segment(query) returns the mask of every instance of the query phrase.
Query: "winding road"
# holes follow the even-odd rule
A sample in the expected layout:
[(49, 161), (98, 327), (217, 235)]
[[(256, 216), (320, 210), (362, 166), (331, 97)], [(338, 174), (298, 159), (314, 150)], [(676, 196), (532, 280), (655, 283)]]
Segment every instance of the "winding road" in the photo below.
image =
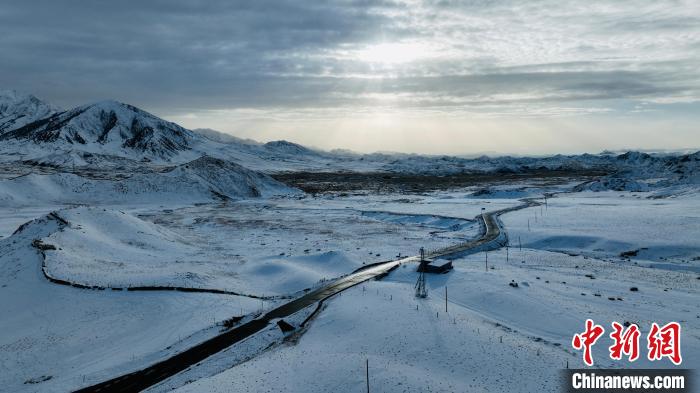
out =
[[(275, 308), (255, 319), (233, 328), (162, 361), (140, 370), (114, 378), (104, 382), (78, 390), (77, 392), (130, 392), (141, 391), (162, 381), (260, 331), (280, 318), (286, 317), (349, 288), (374, 278), (382, 277), (402, 264), (419, 261), (419, 256), (414, 256), (372, 265), (348, 275), (337, 279), (296, 299)], [(483, 224), (483, 234), (477, 239), (430, 252), (426, 255), (431, 258), (446, 256), (493, 246), (499, 247), (505, 244), (506, 236), (498, 219), (501, 214), (541, 204), (532, 198), (525, 198), (522, 205), (490, 212), (486, 212), (477, 217)]]

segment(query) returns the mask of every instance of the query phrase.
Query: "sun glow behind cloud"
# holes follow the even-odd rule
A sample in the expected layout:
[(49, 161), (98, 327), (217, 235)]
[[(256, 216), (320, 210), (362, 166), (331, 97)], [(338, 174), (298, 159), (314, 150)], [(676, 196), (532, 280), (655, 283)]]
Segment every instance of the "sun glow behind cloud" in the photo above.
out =
[(0, 35), (0, 47), (4, 55), (0, 70), (0, 85), (30, 92), (66, 108), (109, 97), (130, 103), (192, 128), (207, 127), (262, 140), (282, 138), (326, 148), (464, 153), (485, 150), (550, 152), (628, 147), (700, 146), (700, 3), (696, 0), (627, 1), (591, 0), (584, 3), (569, 0), (464, 2), (415, 0), (345, 2), (247, 1), (212, 0), (200, 7), (183, 0), (169, 0), (168, 5), (130, 0), (93, 7), (66, 7), (55, 1), (32, 6), (21, 0), (4, 0), (0, 6), (0, 24), (13, 34)]
[(370, 64), (395, 65), (399, 65), (438, 56), (427, 43), (423, 43), (413, 42), (411, 43), (383, 43), (370, 45), (353, 53), (357, 60), (363, 62)]

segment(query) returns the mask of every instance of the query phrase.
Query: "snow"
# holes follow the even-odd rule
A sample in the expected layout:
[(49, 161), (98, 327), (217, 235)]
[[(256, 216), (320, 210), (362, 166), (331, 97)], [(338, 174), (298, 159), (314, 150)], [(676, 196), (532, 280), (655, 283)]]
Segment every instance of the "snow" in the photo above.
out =
[(502, 220), (508, 230), (511, 245), (517, 245), (519, 239), (524, 247), (586, 255), (593, 257), (618, 260), (621, 253), (629, 251), (638, 251), (636, 256), (631, 257), (629, 262), (662, 268), (682, 269), (700, 272), (700, 262), (692, 259), (700, 255), (700, 224), (700, 199), (697, 194), (667, 199), (649, 199), (649, 193), (609, 192), (564, 194), (549, 199), (546, 207), (513, 212), (503, 216)]
[[(170, 162), (176, 156), (178, 162), (188, 161), (202, 155), (208, 145), (218, 144), (178, 125), (164, 120), (130, 105), (111, 100), (106, 100), (50, 115), (20, 128), (12, 129), (0, 135), (8, 151), (21, 151), (24, 146), (31, 145), (30, 157), (35, 159), (52, 153), (57, 150), (68, 151), (75, 150), (96, 154), (114, 155), (139, 160), (145, 160), (157, 162)], [(199, 145), (204, 146), (199, 149), (193, 149)]]
[[(494, 210), (516, 206), (522, 203), (516, 199), (499, 199), (472, 197), (473, 190), (468, 189), (464, 190), (442, 191), (418, 195), (402, 194), (372, 195), (351, 195), (344, 197), (338, 197), (330, 195), (315, 196), (314, 201), (322, 201), (323, 205), (329, 208), (344, 209), (350, 208), (367, 212), (377, 212), (392, 213), (397, 215), (422, 216), (420, 220), (430, 219), (430, 217), (448, 217), (467, 220), (472, 220), (478, 215), (482, 213), (481, 209)], [(304, 202), (291, 199), (284, 199), (277, 203), (283, 206), (296, 206)]]
[(13, 90), (0, 90), (0, 135), (35, 121), (50, 116), (61, 109), (40, 100), (32, 95), (23, 94)]
[(649, 191), (655, 191), (650, 197), (657, 198), (696, 192), (700, 184), (700, 152), (677, 155), (653, 155), (637, 152), (628, 152), (617, 156), (612, 164), (616, 167), (616, 172), (578, 187), (577, 190), (604, 191), (608, 190), (638, 192)]
[(372, 218), (377, 220), (401, 224), (411, 224), (432, 227), (445, 230), (461, 230), (473, 224), (471, 221), (452, 217), (446, 217), (434, 215), (409, 215), (390, 212), (374, 211), (363, 212), (363, 216)]
[(84, 177), (79, 171), (75, 173), (56, 172), (49, 174), (41, 174), (33, 173), (0, 182), (0, 201), (9, 206), (30, 206), (38, 204), (80, 203), (93, 204), (120, 203), (168, 202), (178, 204), (184, 203), (207, 202), (224, 197), (233, 199), (251, 197), (299, 194), (299, 191), (282, 184), (266, 175), (251, 171), (234, 163), (208, 157), (203, 157), (190, 162), (172, 167), (148, 169), (141, 173), (126, 173), (122, 174), (107, 171), (94, 175), (87, 172)]
[(35, 218), (43, 216), (58, 208), (58, 206), (48, 206), (41, 206), (18, 208), (12, 208), (4, 206), (0, 210), (0, 239), (8, 237), (21, 225)]
[[(273, 350), (280, 345), (288, 345), (298, 338), (304, 331), (303, 327), (295, 332), (288, 334), (282, 332), (275, 323), (271, 323), (266, 328), (252, 336), (208, 358), (204, 361), (146, 390), (149, 393), (169, 392), (192, 381), (210, 376), (228, 369), (253, 358), (267, 351)], [(304, 320), (311, 316), (316, 309), (316, 306), (309, 306), (284, 319), (284, 321), (295, 327), (300, 327)]]
[[(264, 144), (223, 137), (211, 131), (192, 132), (127, 104), (105, 101), (62, 112), (30, 96), (0, 92), (0, 327), (0, 386), (9, 391), (69, 391), (139, 369), (220, 333), (222, 320), (235, 316), (254, 317), (257, 312), (364, 266), (458, 243), (480, 236), (479, 213), (521, 206), (523, 198), (547, 198), (547, 205), (509, 212), (500, 217), (510, 248), (488, 252), (475, 252), (455, 259), (452, 273), (428, 277), (429, 297), (419, 301), (413, 296), (415, 265), (405, 264), (380, 281), (371, 281), (330, 298), (311, 324), (291, 335), (283, 335), (274, 325), (157, 386), (151, 391), (305, 391), (362, 390), (365, 360), (369, 360), (373, 391), (560, 391), (558, 369), (582, 366), (581, 355), (570, 347), (571, 338), (589, 317), (608, 328), (611, 321), (638, 323), (644, 333), (652, 322), (679, 321), (683, 327), (682, 350), (686, 366), (700, 363), (700, 311), (697, 304), (700, 287), (700, 192), (700, 154), (654, 154), (638, 153), (540, 157), (461, 157), (321, 152), (282, 140)], [(399, 194), (307, 195), (276, 181), (264, 173), (292, 171), (349, 171), (431, 174), (490, 173), (496, 179), (491, 184), (427, 193)], [(223, 290), (252, 296), (226, 294), (112, 290), (135, 286), (179, 287)], [(501, 179), (497, 176), (546, 170), (561, 172), (562, 176), (538, 181)], [(576, 188), (566, 176), (583, 169), (608, 173)], [(608, 358), (605, 344), (593, 348), (598, 367), (620, 367)], [(82, 289), (48, 281), (44, 274), (60, 280), (108, 289)], [(626, 367), (671, 367), (671, 363), (640, 360)], [(288, 318), (295, 327), (312, 312), (312, 306)], [(449, 312), (444, 311), (446, 287)]]
[[(206, 391), (215, 392), (299, 391), (315, 392), (363, 390), (365, 382), (365, 360), (369, 360), (370, 390), (386, 392), (422, 391), (427, 392), (480, 391), (557, 392), (561, 390), (559, 371), (568, 365), (572, 368), (584, 367), (580, 354), (570, 347), (571, 335), (583, 330), (585, 318), (591, 318), (611, 331), (610, 322), (635, 321), (646, 334), (652, 322), (682, 321), (684, 331), (682, 348), (685, 364), (692, 365), (700, 361), (700, 348), (697, 297), (700, 293), (695, 277), (681, 272), (663, 271), (532, 249), (510, 250), (508, 263), (504, 250), (489, 253), (489, 263), (495, 268), (485, 271), (483, 253), (455, 260), (455, 270), (447, 275), (428, 276), (429, 298), (419, 301), (412, 295), (416, 274), (411, 266), (403, 266), (381, 282), (373, 282), (351, 289), (332, 299), (298, 342), (282, 345), (226, 370), (214, 369), (209, 376), (177, 388), (178, 393)], [(621, 365), (607, 357), (607, 341), (594, 347), (596, 367), (615, 368)], [(670, 361), (652, 362), (642, 358), (634, 363), (623, 363), (627, 368), (674, 367)], [(444, 287), (448, 289), (448, 313), (444, 312)], [(509, 287), (511, 280), (521, 283), (518, 288)], [(639, 292), (629, 292), (631, 286), (639, 286)], [(595, 279), (588, 278), (585, 274), (594, 274)], [(623, 299), (611, 301), (610, 296)]]
[[(543, 170), (567, 172), (586, 170), (606, 171), (612, 173), (602, 179), (592, 181), (588, 188), (595, 191), (612, 189), (636, 191), (682, 184), (699, 185), (700, 152), (689, 154), (653, 154), (630, 152), (618, 155), (608, 154), (557, 155), (548, 157), (464, 157), (377, 153), (363, 155), (340, 151), (326, 152), (312, 149), (287, 141), (275, 141), (262, 144), (229, 136), (213, 130), (191, 131), (128, 104), (108, 100), (81, 106), (62, 112), (32, 96), (26, 96), (11, 91), (0, 93), (0, 144), (1, 161), (30, 160), (66, 167), (73, 165), (82, 166), (87, 163), (77, 158), (85, 153), (159, 164), (181, 164), (205, 155), (237, 163), (253, 170), (268, 173), (296, 171), (323, 171), (390, 172), (441, 176), (465, 173), (493, 173), (506, 175)], [(665, 177), (664, 181), (652, 185), (649, 180), (656, 177)]]
[(324, 199), (307, 199), (300, 200), (290, 199), (230, 202), (226, 204), (194, 206), (176, 209), (154, 210), (148, 207), (129, 212), (114, 209), (81, 207), (63, 210), (58, 212), (70, 225), (41, 238), (44, 243), (54, 245), (58, 250), (45, 250), (47, 270), (52, 277), (91, 286), (121, 287), (140, 286), (170, 286), (226, 290), (238, 293), (260, 296), (276, 296), (292, 294), (315, 285), (320, 281), (346, 274), (366, 263), (389, 260), (398, 255), (413, 255), (421, 245), (431, 250), (478, 236), (479, 223), (467, 219), (426, 215), (397, 214), (375, 210), (370, 212), (348, 208), (340, 208)]
[[(636, 321), (645, 332), (651, 322), (681, 321), (684, 330), (683, 353), (687, 365), (699, 362), (698, 322), (697, 229), (698, 194), (688, 194), (662, 199), (647, 198), (652, 193), (584, 192), (550, 196), (546, 208), (534, 207), (501, 215), (511, 244), (507, 263), (504, 249), (489, 252), (489, 271), (484, 271), (484, 252), (456, 259), (454, 272), (429, 278), (429, 298), (422, 302), (413, 298), (414, 264), (399, 268), (382, 281), (372, 281), (334, 297), (301, 335), (286, 339), (275, 325), (151, 390), (156, 391), (316, 391), (362, 389), (364, 360), (369, 359), (371, 384), (377, 391), (559, 391), (558, 369), (581, 366), (581, 356), (570, 348), (570, 338), (589, 316), (608, 328), (611, 321)], [(92, 200), (93, 206), (63, 207), (56, 213), (70, 223), (61, 230), (55, 220), (41, 219), (13, 236), (1, 239), (0, 312), (9, 316), (0, 322), (0, 367), (7, 371), (0, 383), (14, 391), (63, 391), (85, 386), (147, 365), (220, 331), (213, 323), (278, 303), (239, 296), (199, 293), (84, 290), (50, 283), (41, 274), (41, 256), (30, 245), (34, 238), (58, 248), (44, 251), (49, 274), (90, 285), (171, 285), (223, 289), (259, 295), (289, 295), (367, 264), (416, 253), (419, 247), (436, 248), (477, 236), (480, 226), (472, 219), (481, 212), (520, 205), (519, 196), (539, 197), (545, 192), (562, 192), (569, 184), (539, 186), (523, 183), (493, 186), (487, 195), (474, 195), (478, 188), (414, 195), (294, 196), (246, 199), (193, 205), (185, 200), (122, 199), (115, 205)], [(43, 216), (51, 205), (2, 209), (7, 227), (33, 215)], [(601, 344), (593, 354), (601, 367), (614, 367)], [(632, 367), (669, 367), (670, 363), (638, 361)], [(51, 380), (26, 386), (23, 382), (51, 374)], [(627, 260), (619, 252), (648, 247)], [(448, 287), (449, 315), (444, 314), (444, 286)], [(296, 326), (309, 310), (289, 320)], [(519, 288), (507, 286), (514, 279)], [(524, 250), (516, 247), (519, 236)]]
[[(44, 237), (57, 229), (57, 221), (44, 218), (33, 222), (16, 235), (0, 240), (0, 309), (3, 315), (0, 326), (0, 384), (9, 391), (31, 391), (62, 392), (100, 381), (110, 376), (140, 368), (166, 355), (216, 333), (218, 328), (209, 329), (215, 322), (231, 316), (254, 311), (260, 306), (259, 300), (228, 295), (196, 294), (173, 292), (131, 292), (86, 290), (50, 283), (42, 276), (40, 255), (31, 245), (32, 239)], [(49, 380), (37, 385), (28, 385), (23, 382), (43, 376), (52, 376)]]

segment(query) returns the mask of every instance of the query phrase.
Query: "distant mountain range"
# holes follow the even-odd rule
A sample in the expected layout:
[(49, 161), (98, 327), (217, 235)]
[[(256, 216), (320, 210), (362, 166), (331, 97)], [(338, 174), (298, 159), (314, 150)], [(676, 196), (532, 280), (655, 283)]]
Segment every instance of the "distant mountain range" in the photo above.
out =
[(86, 167), (94, 169), (119, 168), (132, 165), (176, 165), (190, 162), (204, 156), (231, 162), (251, 170), (269, 173), (292, 171), (330, 171), (385, 172), (442, 175), (469, 172), (518, 173), (541, 169), (564, 170), (604, 169), (613, 173), (610, 181), (590, 185), (591, 189), (604, 189), (608, 188), (638, 190), (654, 186), (649, 182), (637, 182), (645, 179), (664, 178), (659, 184), (698, 184), (699, 153), (681, 154), (650, 154), (638, 152), (571, 155), (556, 155), (548, 157), (465, 157), (380, 153), (362, 155), (340, 150), (327, 152), (312, 149), (286, 141), (263, 143), (238, 138), (210, 129), (189, 130), (133, 106), (115, 101), (103, 101), (64, 111), (33, 96), (0, 89), (0, 162), (17, 161), (32, 162), (49, 167)]
[(0, 91), (0, 140), (4, 151), (22, 152), (24, 158), (39, 159), (48, 154), (55, 155), (57, 151), (78, 152), (120, 157), (141, 161), (160, 163), (177, 163), (184, 162), (206, 155), (241, 161), (250, 161), (257, 156), (266, 159), (296, 159), (300, 156), (312, 157), (317, 156), (316, 152), (299, 145), (284, 141), (270, 142), (266, 144), (241, 139), (211, 130), (192, 131), (157, 117), (136, 107), (115, 101), (103, 101), (63, 111), (30, 95), (22, 95), (14, 91)]

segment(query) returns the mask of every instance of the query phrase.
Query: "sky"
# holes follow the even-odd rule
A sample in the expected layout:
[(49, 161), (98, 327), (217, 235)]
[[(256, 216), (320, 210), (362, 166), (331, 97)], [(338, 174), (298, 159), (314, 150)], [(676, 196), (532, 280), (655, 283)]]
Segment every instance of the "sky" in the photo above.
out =
[(3, 0), (0, 4), (0, 88), (28, 92), (65, 109), (105, 99), (124, 101), (189, 128), (208, 128), (262, 141), (283, 139), (323, 149), (348, 149), (360, 152), (393, 151), (435, 154), (541, 154), (595, 152), (624, 149), (690, 149), (700, 147), (700, 2), (696, 0), (554, 1), (387, 1), (217, 0), (199, 1), (55, 1)]

